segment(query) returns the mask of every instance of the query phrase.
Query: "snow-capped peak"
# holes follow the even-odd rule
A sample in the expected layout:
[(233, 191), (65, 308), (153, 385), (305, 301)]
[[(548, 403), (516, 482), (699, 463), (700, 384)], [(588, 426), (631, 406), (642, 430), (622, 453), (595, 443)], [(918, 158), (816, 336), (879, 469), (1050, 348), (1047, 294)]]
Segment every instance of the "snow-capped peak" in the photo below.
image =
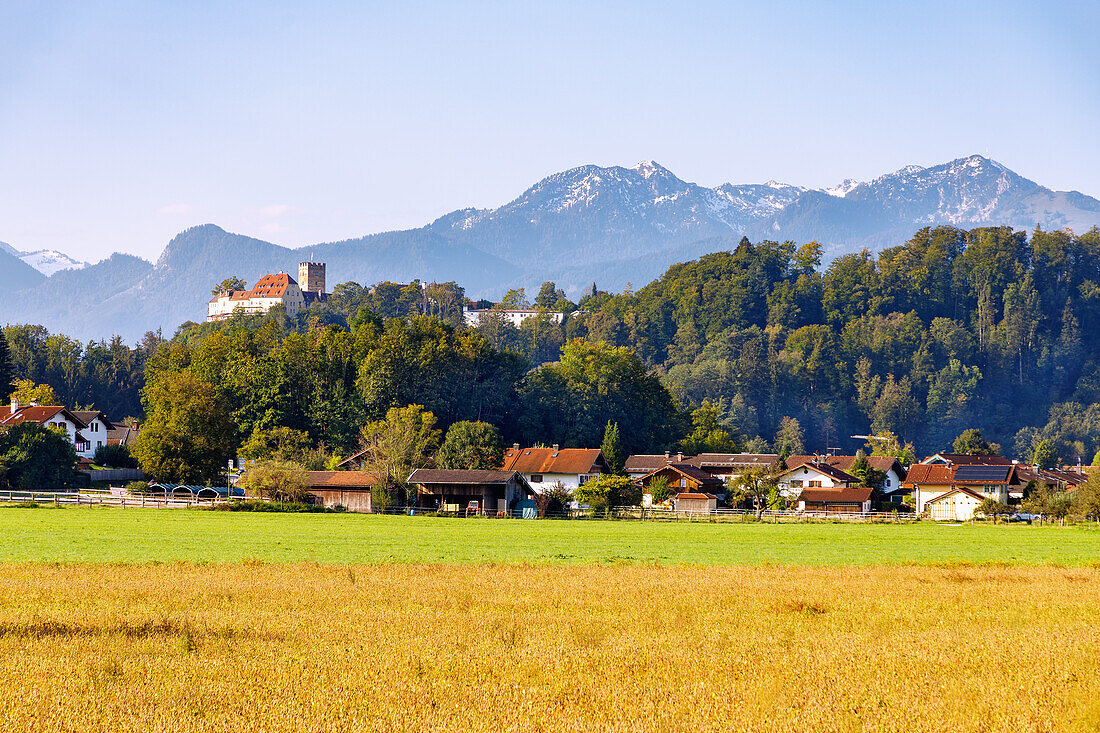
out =
[(839, 184), (830, 188), (823, 189), (823, 192), (829, 195), (840, 198), (846, 197), (850, 192), (859, 186), (862, 182), (849, 178), (844, 180)]
[(20, 253), (19, 257), (29, 265), (48, 277), (61, 270), (78, 269), (86, 267), (88, 263), (75, 260), (67, 255), (55, 250), (41, 250), (33, 252)]
[(639, 173), (642, 177), (647, 179), (653, 175), (658, 174), (666, 174), (670, 172), (658, 163), (652, 160), (647, 161), (642, 161), (631, 169)]

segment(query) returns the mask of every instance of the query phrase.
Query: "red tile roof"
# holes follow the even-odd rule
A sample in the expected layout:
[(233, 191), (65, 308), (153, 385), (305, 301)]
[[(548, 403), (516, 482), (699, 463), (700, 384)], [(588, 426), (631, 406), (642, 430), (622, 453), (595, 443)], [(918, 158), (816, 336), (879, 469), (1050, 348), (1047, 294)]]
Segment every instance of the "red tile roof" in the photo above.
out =
[(279, 298), (284, 295), (288, 286), (297, 283), (288, 274), (284, 273), (278, 274), (270, 274), (266, 275), (259, 280), (250, 292), (250, 297), (257, 298)]
[(716, 499), (716, 496), (706, 493), (694, 493), (686, 492), (684, 493), (676, 494), (674, 498), (678, 500), (687, 499)]
[(560, 449), (556, 452), (551, 448), (527, 448), (525, 449), (510, 449), (504, 454), (503, 470), (531, 474), (586, 474), (601, 471), (608, 471), (608, 467), (600, 449)]
[(921, 484), (950, 485), (954, 473), (952, 467), (944, 464), (917, 464), (910, 467), (904, 481), (905, 485)]
[(64, 416), (76, 425), (78, 429), (86, 427), (84, 423), (63, 406), (29, 406), (21, 408), (15, 414), (0, 412), (0, 425), (13, 425), (24, 422), (33, 422), (40, 425), (48, 422), (61, 412)]

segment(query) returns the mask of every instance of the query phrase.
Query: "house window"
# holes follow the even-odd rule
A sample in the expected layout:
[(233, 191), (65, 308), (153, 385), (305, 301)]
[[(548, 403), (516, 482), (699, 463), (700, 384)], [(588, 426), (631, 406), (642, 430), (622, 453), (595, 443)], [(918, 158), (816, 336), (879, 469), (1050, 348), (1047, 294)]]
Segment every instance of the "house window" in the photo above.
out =
[(543, 476), (540, 474), (533, 474), (530, 479), (531, 483), (543, 483)]
[(802, 480), (791, 480), (790, 483), (790, 487), (795, 488), (800, 488), (804, 485), (803, 484)]
[(886, 477), (885, 482), (885, 486), (886, 488), (890, 488), (892, 484), (891, 483), (891, 479)]
[(810, 488), (819, 488), (823, 485), (820, 480), (812, 480), (807, 483)]
[(679, 482), (679, 486), (683, 488), (687, 488), (687, 479), (685, 478), (681, 478)]
[(588, 474), (579, 474), (578, 477), (578, 486), (582, 485), (592, 478), (592, 475)]

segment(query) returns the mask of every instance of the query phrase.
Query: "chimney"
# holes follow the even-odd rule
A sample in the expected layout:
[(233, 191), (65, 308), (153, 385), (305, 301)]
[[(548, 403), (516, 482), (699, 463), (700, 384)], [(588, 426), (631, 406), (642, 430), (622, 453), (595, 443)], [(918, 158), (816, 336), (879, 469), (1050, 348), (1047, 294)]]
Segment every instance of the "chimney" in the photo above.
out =
[(518, 452), (520, 447), (518, 443), (513, 443), (512, 449), (514, 452)]
[(138, 421), (134, 420), (132, 424), (132, 430), (137, 431), (138, 429)]
[(677, 456), (677, 462), (683, 462), (683, 453), (678, 451)]
[(554, 456), (557, 456), (559, 451), (559, 444), (553, 444), (552, 447), (552, 452)]
[(19, 411), (20, 405), (17, 399), (14, 396), (11, 401), (10, 409), (10, 413), (14, 414)]
[(665, 457), (666, 463), (671, 463), (670, 453), (669, 451), (665, 451), (664, 455)]

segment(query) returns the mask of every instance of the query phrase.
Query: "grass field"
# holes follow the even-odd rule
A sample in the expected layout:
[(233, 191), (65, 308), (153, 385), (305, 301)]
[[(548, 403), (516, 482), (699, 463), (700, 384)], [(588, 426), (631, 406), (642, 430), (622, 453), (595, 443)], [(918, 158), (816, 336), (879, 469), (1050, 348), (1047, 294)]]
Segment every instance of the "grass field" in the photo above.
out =
[(0, 714), (4, 730), (66, 731), (691, 730), (769, 730), (1020, 731), (1096, 730), (1100, 723), (1100, 569), (1039, 567), (755, 567), (380, 565), (358, 566), (241, 563), (220, 565), (5, 565), (0, 580)]
[(1084, 565), (1100, 563), (1100, 533), (1093, 525), (1066, 528), (1019, 525), (938, 525), (930, 523), (891, 525), (564, 521), (538, 521), (327, 514), (285, 514), (102, 508), (24, 509), (0, 506), (0, 561), (121, 562), (233, 562), (253, 558), (270, 562), (371, 563), (536, 563), (540, 564), (637, 563), (724, 565), (792, 564), (803, 565), (866, 565), (949, 562)]
[(380, 730), (574, 731), (709, 730), (1057, 731), (1100, 730), (1100, 531), (1086, 527), (689, 523), (491, 520), (167, 510), (0, 507), (0, 724), (2, 731), (341, 731)]

